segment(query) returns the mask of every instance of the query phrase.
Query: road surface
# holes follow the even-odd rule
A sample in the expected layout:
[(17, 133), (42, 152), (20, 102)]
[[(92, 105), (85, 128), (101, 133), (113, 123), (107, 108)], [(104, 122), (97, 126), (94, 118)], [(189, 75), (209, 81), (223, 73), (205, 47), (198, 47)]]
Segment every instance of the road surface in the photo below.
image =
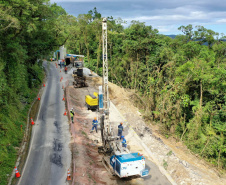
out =
[(68, 120), (67, 116), (64, 116), (63, 114), (65, 110), (65, 103), (66, 102), (62, 101), (63, 95), (62, 85), (60, 81), (61, 76), (60, 75), (56, 68), (55, 63), (49, 64), (48, 62), (44, 62), (43, 65), (46, 69), (47, 81), (44, 88), (43, 94), (41, 98), (40, 107), (35, 125), (33, 126), (30, 147), (27, 159), (20, 179), (18, 183), (20, 185), (60, 185), (67, 184), (66, 179), (67, 175), (67, 171), (70, 167), (71, 161), (71, 152), (69, 146), (70, 140), (70, 136)]

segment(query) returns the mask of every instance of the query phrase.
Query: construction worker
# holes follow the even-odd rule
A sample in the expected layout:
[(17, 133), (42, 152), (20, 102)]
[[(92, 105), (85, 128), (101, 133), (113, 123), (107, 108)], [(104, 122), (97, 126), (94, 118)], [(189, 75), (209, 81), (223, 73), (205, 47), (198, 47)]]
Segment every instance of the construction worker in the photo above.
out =
[(120, 136), (121, 138), (122, 134), (123, 128), (122, 124), (124, 123), (121, 122), (119, 126), (118, 124), (118, 136)]
[(65, 66), (65, 74), (67, 74), (67, 66)]
[(124, 136), (121, 136), (122, 142), (122, 146), (126, 148), (127, 146), (126, 140)]
[(94, 129), (95, 128), (97, 134), (97, 130), (98, 122), (96, 116), (92, 122), (93, 127), (92, 128), (91, 133)]
[(74, 115), (73, 107), (72, 109), (71, 107), (70, 114), (72, 122), (73, 123), (74, 123), (73, 119)]
[(62, 66), (62, 60), (59, 60), (60, 68), (61, 70)]

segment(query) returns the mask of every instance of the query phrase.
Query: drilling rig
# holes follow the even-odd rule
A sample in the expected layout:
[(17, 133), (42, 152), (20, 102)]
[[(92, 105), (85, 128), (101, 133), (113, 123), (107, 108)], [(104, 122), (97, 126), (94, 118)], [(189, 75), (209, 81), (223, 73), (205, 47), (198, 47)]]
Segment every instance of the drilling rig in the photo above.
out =
[(120, 177), (120, 178), (132, 176), (148, 176), (149, 171), (145, 169), (145, 158), (137, 152), (131, 153), (127, 148), (123, 147), (119, 136), (115, 135), (113, 128), (109, 119), (109, 104), (110, 106), (108, 87), (108, 68), (107, 45), (107, 19), (103, 17), (102, 26), (103, 54), (103, 71), (102, 86), (99, 90), (99, 102), (100, 124), (101, 130), (102, 146), (98, 147), (98, 152), (104, 154), (103, 159), (103, 163), (108, 170), (113, 174), (111, 175), (116, 175)]

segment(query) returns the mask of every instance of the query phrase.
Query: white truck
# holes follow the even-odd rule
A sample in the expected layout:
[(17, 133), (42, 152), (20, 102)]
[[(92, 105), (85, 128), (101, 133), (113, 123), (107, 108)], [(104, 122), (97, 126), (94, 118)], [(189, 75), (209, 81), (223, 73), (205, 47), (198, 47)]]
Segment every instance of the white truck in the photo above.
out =
[(149, 171), (146, 169), (145, 168), (145, 158), (141, 155), (138, 153), (130, 153), (126, 154), (116, 155), (111, 156), (110, 161), (110, 163), (113, 169), (114, 173), (120, 177), (120, 178), (132, 176), (136, 176), (137, 175), (143, 177), (148, 175)]

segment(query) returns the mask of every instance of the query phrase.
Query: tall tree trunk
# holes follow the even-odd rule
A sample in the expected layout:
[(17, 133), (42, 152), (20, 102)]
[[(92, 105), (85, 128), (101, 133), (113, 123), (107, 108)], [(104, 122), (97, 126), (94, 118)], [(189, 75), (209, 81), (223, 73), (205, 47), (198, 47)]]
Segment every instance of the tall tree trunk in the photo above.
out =
[(81, 55), (81, 46), (79, 42), (79, 55)]
[(97, 60), (96, 73), (98, 73), (98, 67), (100, 59), (101, 45), (102, 42), (101, 35), (99, 37), (99, 45), (97, 51)]
[(112, 63), (112, 41), (110, 44), (110, 57)]
[(131, 87), (131, 88), (135, 85), (133, 84), (134, 82), (134, 76), (135, 78), (134, 73), (135, 75), (134, 70), (133, 60), (134, 59), (130, 58), (131, 62), (130, 63), (130, 69), (131, 69), (130, 73)]
[(202, 107), (203, 95), (202, 81), (201, 79), (200, 84), (200, 109)]
[(150, 70), (149, 67), (148, 62), (149, 58), (148, 51), (147, 49), (145, 52), (146, 57), (145, 58), (146, 62), (145, 60), (146, 64), (146, 67), (148, 71), (148, 78), (149, 80), (150, 74), (151, 74), (149, 70)]
[(135, 84), (134, 88), (136, 91), (136, 84), (137, 78), (137, 74), (139, 63), (139, 59), (138, 61), (139, 55), (137, 51), (137, 63), (135, 75)]
[(88, 63), (90, 64), (89, 49), (87, 46), (87, 55)]
[(220, 160), (221, 150), (221, 146), (218, 154), (218, 169), (220, 169)]
[(221, 142), (220, 149), (218, 155), (218, 169), (220, 169), (220, 158), (222, 149), (224, 146), (223, 147), (224, 141), (224, 136), (222, 131), (220, 132), (221, 134)]
[(186, 114), (184, 114), (184, 123), (183, 132), (180, 139), (182, 142), (183, 137), (187, 130), (186, 123), (185, 124), (186, 118)]
[(89, 50), (89, 44), (87, 40), (87, 31), (83, 32), (84, 36), (85, 46), (86, 46), (87, 54), (88, 64), (90, 64)]
[(204, 147), (200, 154), (201, 156), (202, 154), (205, 150), (205, 149), (208, 144), (210, 140), (210, 137), (208, 137), (207, 142)]

